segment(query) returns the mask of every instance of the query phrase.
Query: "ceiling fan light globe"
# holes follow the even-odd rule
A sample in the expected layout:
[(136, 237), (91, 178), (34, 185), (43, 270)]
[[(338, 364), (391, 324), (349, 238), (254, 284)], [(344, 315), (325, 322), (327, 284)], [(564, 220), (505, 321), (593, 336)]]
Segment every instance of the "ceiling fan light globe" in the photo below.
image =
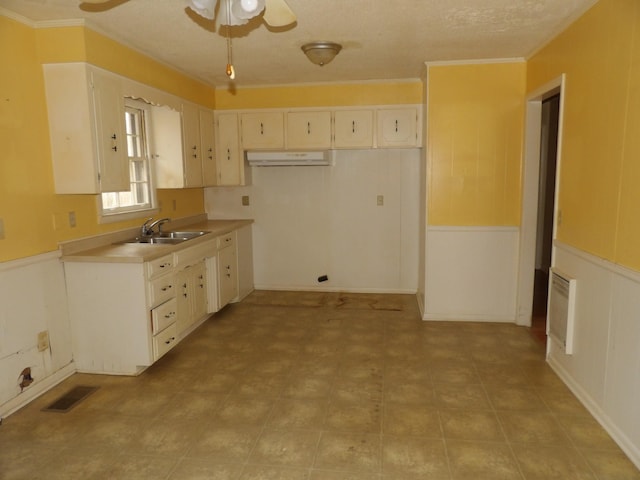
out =
[(264, 0), (232, 0), (231, 11), (234, 16), (239, 19), (245, 19), (247, 20), (256, 16), (260, 14), (265, 7), (265, 3)]
[(210, 20), (214, 18), (215, 14), (215, 8), (216, 0), (189, 0), (188, 7), (199, 15)]

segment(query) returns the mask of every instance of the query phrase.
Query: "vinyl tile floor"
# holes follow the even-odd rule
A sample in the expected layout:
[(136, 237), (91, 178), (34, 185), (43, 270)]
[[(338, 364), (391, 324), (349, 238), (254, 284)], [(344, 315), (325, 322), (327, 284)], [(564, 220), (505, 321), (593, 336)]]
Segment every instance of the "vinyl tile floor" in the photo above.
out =
[[(545, 363), (543, 343), (526, 328), (505, 324), (420, 321), (415, 296), (259, 291), (218, 313), (137, 378), (76, 374), (6, 419), (0, 427), (0, 479), (46, 479), (371, 480), (504, 480), (607, 480), (640, 479), (637, 469)], [(93, 385), (101, 387), (68, 413), (54, 413), (41, 410), (75, 385)]]

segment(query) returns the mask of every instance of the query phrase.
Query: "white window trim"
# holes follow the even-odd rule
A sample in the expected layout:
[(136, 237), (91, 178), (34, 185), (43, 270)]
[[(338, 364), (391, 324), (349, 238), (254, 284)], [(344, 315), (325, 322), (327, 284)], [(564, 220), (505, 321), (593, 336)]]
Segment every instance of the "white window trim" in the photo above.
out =
[[(148, 157), (149, 179), (149, 192), (151, 207), (134, 210), (129, 210), (111, 213), (105, 213), (103, 209), (102, 198), (102, 194), (96, 195), (96, 206), (98, 214), (98, 224), (104, 224), (115, 223), (135, 219), (147, 218), (160, 212), (157, 199), (157, 193), (155, 185), (155, 173), (153, 170), (153, 162)], [(144, 101), (125, 98), (125, 105), (145, 110), (145, 137), (146, 145), (145, 145), (147, 156), (151, 155), (151, 150), (150, 145), (151, 141), (149, 133), (151, 129), (150, 124), (151, 120), (151, 111), (148, 104)]]

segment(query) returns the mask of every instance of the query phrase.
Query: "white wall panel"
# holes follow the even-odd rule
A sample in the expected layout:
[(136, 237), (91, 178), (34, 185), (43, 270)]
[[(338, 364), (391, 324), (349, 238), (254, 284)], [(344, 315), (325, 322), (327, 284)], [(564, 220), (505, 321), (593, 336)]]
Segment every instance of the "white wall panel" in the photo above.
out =
[(518, 229), (503, 227), (429, 227), (427, 231), (425, 298), (425, 311), (423, 317), (428, 320), (463, 320), (515, 322), (517, 281), (518, 239)]
[[(14, 410), (32, 399), (46, 388), (50, 388), (52, 380), (56, 382), (62, 379), (58, 375), (72, 363), (71, 335), (68, 318), (63, 268), (56, 253), (52, 253), (0, 264), (0, 417)], [(37, 334), (45, 330), (49, 332), (51, 348), (40, 353), (37, 349)], [(19, 385), (21, 370), (30, 366), (34, 382), (21, 392)], [(65, 375), (72, 373), (72, 368)]]
[(575, 354), (565, 356), (561, 347), (549, 342), (548, 361), (572, 390), (612, 436), (640, 469), (640, 361), (640, 274), (623, 268), (566, 245), (556, 244), (555, 266), (576, 279), (576, 313), (574, 347)]
[[(397, 150), (348, 150), (335, 152), (335, 165), (327, 167), (253, 167), (253, 186), (240, 188), (209, 188), (204, 195), (208, 218), (253, 218), (254, 274), (256, 288), (398, 292), (413, 293), (417, 290), (417, 257), (419, 194), (419, 149)], [(251, 204), (248, 208), (241, 205), (241, 195), (249, 195)], [(328, 274), (329, 282), (318, 283), (317, 277)], [(384, 205), (377, 206), (377, 196), (382, 194)]]

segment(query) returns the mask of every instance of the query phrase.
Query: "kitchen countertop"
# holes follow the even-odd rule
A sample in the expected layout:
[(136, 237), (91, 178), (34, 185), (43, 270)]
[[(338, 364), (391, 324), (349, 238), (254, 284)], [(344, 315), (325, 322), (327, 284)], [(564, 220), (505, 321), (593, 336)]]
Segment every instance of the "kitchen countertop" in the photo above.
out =
[[(137, 229), (113, 234), (97, 236), (92, 239), (85, 239), (61, 245), (62, 255), (60, 259), (64, 262), (122, 263), (143, 263), (185, 248), (191, 247), (251, 224), (254, 220), (210, 220), (204, 219), (174, 227), (170, 223), (165, 225), (164, 231), (206, 231), (210, 233), (173, 245), (160, 244), (116, 243), (136, 236)], [(165, 228), (169, 225), (173, 228)]]

